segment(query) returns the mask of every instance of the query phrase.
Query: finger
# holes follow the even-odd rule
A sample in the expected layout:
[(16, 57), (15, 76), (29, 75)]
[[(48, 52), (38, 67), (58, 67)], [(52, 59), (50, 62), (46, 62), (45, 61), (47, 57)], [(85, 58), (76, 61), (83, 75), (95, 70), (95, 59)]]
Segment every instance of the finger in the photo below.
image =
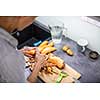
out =
[(38, 48), (39, 47), (35, 47), (36, 52), (40, 52)]
[(24, 46), (24, 48), (22, 49), (29, 50), (36, 49), (38, 47), (34, 47)]

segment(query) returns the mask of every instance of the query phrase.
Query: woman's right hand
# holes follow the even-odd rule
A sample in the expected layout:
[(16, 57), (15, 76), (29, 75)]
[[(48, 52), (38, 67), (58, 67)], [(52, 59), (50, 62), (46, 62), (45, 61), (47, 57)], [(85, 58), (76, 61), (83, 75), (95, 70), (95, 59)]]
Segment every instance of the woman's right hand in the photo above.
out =
[(27, 79), (29, 82), (36, 82), (37, 77), (39, 72), (44, 65), (45, 63), (45, 55), (40, 54), (39, 50), (37, 49), (39, 48), (35, 48), (36, 52), (35, 57), (36, 61), (34, 69), (30, 75)]
[(39, 66), (41, 70), (41, 67), (43, 67), (45, 62), (46, 56), (40, 53), (37, 47), (36, 49), (36, 54), (35, 55), (36, 63), (37, 63), (41, 66)]

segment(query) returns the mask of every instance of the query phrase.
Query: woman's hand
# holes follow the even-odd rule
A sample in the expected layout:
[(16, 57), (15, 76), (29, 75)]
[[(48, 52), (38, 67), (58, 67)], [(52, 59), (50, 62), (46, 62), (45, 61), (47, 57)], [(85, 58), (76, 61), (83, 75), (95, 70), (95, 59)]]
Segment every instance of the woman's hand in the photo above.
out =
[(41, 54), (40, 53), (37, 47), (36, 50), (36, 54), (35, 55), (36, 63), (40, 63), (42, 66), (44, 64), (46, 57), (45, 55)]
[(29, 47), (25, 46), (24, 48), (19, 51), (22, 51), (25, 55), (29, 56), (33, 56), (30, 51), (33, 51), (31, 50), (35, 51), (34, 56), (35, 54), (36, 63), (39, 62), (43, 63), (45, 59), (45, 55), (41, 54), (40, 53), (38, 47)]
[(35, 58), (36, 62), (34, 68), (34, 69), (30, 75), (27, 79), (28, 81), (33, 83), (34, 82), (36, 81), (38, 74), (40, 70), (44, 65), (46, 57), (44, 56), (46, 55), (41, 54), (38, 49), (37, 47), (27, 47), (29, 48), (24, 48), (28, 50), (31, 49), (31, 50), (34, 49), (35, 51)]

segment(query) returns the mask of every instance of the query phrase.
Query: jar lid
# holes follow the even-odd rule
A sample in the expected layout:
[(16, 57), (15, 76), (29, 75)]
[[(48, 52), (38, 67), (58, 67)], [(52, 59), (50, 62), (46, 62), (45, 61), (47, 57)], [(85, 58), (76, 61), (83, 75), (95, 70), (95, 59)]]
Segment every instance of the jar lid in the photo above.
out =
[(77, 44), (81, 46), (87, 46), (88, 45), (88, 41), (84, 39), (81, 39), (77, 41)]

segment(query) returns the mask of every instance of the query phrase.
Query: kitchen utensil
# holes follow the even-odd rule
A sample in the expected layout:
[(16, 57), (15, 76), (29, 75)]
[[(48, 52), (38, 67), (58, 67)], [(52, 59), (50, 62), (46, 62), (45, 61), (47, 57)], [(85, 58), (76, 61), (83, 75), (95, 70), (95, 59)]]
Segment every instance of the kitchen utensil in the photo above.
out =
[[(52, 72), (58, 75), (59, 75), (58, 80), (60, 80), (61, 76), (60, 75), (61, 71), (59, 69), (58, 71), (53, 69)], [(70, 76), (74, 81), (74, 83), (80, 83), (80, 81), (72, 76)], [(63, 70), (62, 73), (66, 75), (67, 74), (66, 78), (68, 76), (69, 75), (65, 72)], [(62, 81), (58, 82), (56, 80), (56, 83), (60, 83)], [(62, 76), (62, 78), (61, 81), (63, 78)]]
[(68, 76), (68, 74), (62, 71), (59, 73), (58, 79), (57, 77), (56, 83), (60, 83), (62, 79)]

